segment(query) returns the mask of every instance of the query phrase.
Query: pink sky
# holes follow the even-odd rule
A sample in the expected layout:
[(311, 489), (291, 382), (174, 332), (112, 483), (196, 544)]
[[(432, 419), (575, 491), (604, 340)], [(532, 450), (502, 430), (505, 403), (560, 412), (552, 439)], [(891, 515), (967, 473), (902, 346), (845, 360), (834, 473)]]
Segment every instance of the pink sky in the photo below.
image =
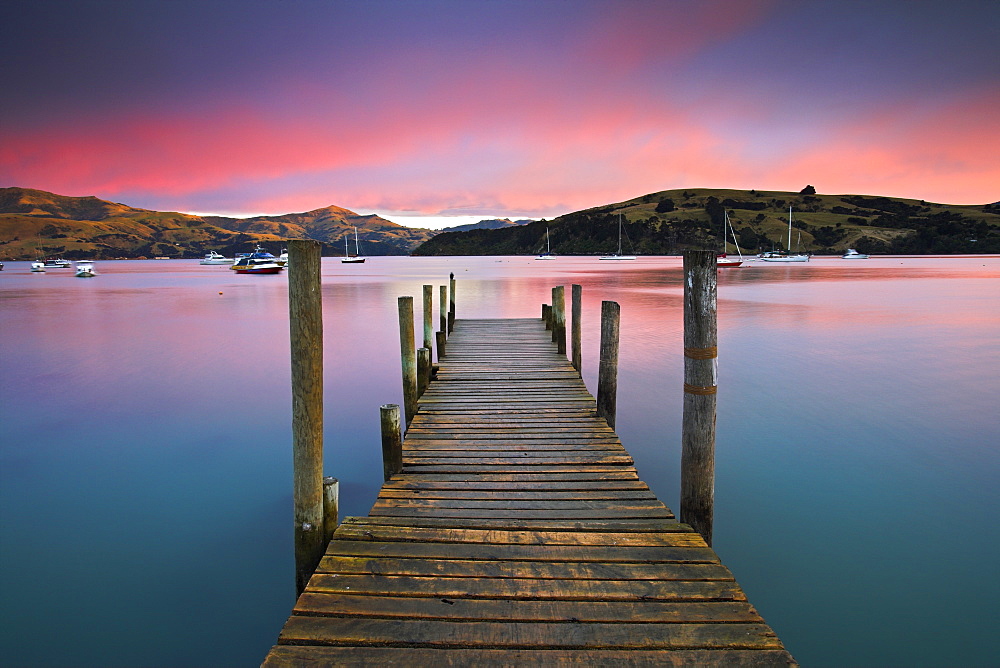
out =
[[(588, 2), (380, 2), (229, 3), (72, 3), (56, 18), (31, 3), (17, 4), (0, 45), (22, 84), (0, 108), (0, 185), (32, 187), (68, 195), (93, 195), (145, 208), (244, 215), (303, 211), (331, 204), (407, 222), (404, 216), (547, 217), (665, 189), (696, 187), (798, 190), (809, 183), (823, 193), (883, 194), (950, 203), (979, 204), (1000, 200), (1000, 86), (999, 9), (986, 2)], [(49, 28), (43, 35), (29, 28), (44, 17)]]

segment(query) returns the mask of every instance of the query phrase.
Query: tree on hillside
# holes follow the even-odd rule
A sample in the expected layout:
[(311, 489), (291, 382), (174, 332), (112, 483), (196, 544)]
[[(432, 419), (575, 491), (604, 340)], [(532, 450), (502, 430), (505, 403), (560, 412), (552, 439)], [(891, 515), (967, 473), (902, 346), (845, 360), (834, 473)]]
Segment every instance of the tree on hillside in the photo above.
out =
[(725, 212), (724, 208), (717, 198), (711, 196), (706, 199), (705, 210), (711, 220), (713, 228), (721, 227), (724, 224)]
[(655, 209), (655, 213), (663, 213), (670, 212), (675, 210), (675, 205), (672, 199), (662, 199), (657, 205)]
[(816, 195), (816, 189), (812, 185), (808, 185), (801, 190), (799, 194), (806, 195)]

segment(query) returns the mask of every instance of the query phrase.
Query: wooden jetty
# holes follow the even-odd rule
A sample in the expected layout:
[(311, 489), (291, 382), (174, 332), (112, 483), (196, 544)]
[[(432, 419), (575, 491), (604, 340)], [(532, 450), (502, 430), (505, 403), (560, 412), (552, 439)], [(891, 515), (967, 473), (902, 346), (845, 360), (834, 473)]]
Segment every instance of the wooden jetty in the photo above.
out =
[(401, 471), (388, 478), (368, 516), (343, 520), (263, 665), (270, 667), (313, 665), (491, 666), (562, 665), (612, 666), (795, 665), (791, 657), (702, 536), (680, 522), (639, 478), (632, 460), (606, 419), (596, 416), (595, 400), (540, 319), (456, 320), (435, 377), (419, 400), (418, 410), (405, 433)]

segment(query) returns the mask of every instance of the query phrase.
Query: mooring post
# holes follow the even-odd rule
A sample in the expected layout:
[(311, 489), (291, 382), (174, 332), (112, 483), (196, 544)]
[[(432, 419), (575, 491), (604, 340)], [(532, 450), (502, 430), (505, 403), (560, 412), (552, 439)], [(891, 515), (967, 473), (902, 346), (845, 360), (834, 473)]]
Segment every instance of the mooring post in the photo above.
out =
[(545, 324), (545, 330), (552, 330), (552, 309), (551, 305), (547, 304), (542, 304), (542, 318)]
[[(439, 328), (441, 332), (445, 334), (445, 339), (447, 339), (448, 325), (447, 327), (448, 320), (446, 308), (448, 303), (448, 290), (447, 286), (440, 286), (439, 309), (439, 317), (440, 323)], [(439, 358), (441, 354), (439, 350)]]
[(414, 337), (413, 296), (398, 297), (398, 308), (401, 354), (403, 395), (404, 401), (404, 413), (407, 426), (411, 422), (416, 413), (417, 407), (417, 363)]
[(704, 538), (711, 547), (714, 510), (714, 479), (717, 396), (717, 263), (714, 251), (693, 250), (684, 252), (684, 397), (683, 404), (680, 521), (688, 524)]
[(566, 355), (566, 321), (565, 298), (565, 286), (558, 286), (553, 289), (553, 306), (554, 316), (553, 339), (557, 346), (557, 352), (562, 355)]
[(324, 526), (324, 547), (331, 541), (339, 523), (339, 482), (337, 478), (331, 477), (323, 477), (323, 484)]
[(445, 331), (435, 331), (438, 355), (438, 361), (440, 362), (446, 353), (446, 336), (447, 336)]
[(434, 342), (433, 329), (433, 285), (423, 285), (423, 346), (429, 349), (433, 349)]
[(597, 416), (605, 418), (611, 428), (615, 428), (616, 412), (617, 376), (619, 349), (620, 305), (616, 302), (602, 301), (601, 336), (598, 385), (597, 406)]
[(431, 350), (425, 347), (422, 347), (416, 351), (417, 353), (417, 398), (423, 395), (429, 384), (431, 369)]
[(384, 480), (388, 481), (391, 477), (402, 470), (402, 436), (400, 420), (400, 409), (398, 405), (388, 404), (380, 407), (382, 449), (383, 458)]
[(288, 278), (291, 360), (293, 464), (293, 489), (296, 591), (301, 594), (324, 553), (323, 441), (323, 346), (321, 272), (321, 243), (314, 240), (290, 240), (289, 245), (289, 274)]
[(572, 313), (571, 338), (571, 353), (573, 366), (582, 376), (582, 336), (581, 325), (582, 303), (582, 286), (578, 284), (573, 284), (571, 288), (571, 309)]
[(451, 273), (449, 278), (450, 284), (449, 302), (448, 331), (449, 336), (453, 332), (456, 315), (456, 298), (455, 294), (456, 290), (456, 285), (454, 273)]

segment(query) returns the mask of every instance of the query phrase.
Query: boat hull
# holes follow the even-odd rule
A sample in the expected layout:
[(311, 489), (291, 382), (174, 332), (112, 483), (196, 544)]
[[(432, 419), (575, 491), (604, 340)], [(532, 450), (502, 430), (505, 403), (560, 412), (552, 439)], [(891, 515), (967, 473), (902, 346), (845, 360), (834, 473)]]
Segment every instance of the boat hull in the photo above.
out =
[(285, 268), (276, 264), (274, 265), (265, 265), (235, 268), (234, 269), (235, 273), (240, 274), (278, 274)]
[(631, 260), (635, 260), (638, 258), (635, 256), (631, 256), (616, 255), (612, 256), (603, 256), (598, 259), (602, 260), (617, 261)]
[(341, 261), (343, 263), (364, 263), (366, 258), (342, 258)]

